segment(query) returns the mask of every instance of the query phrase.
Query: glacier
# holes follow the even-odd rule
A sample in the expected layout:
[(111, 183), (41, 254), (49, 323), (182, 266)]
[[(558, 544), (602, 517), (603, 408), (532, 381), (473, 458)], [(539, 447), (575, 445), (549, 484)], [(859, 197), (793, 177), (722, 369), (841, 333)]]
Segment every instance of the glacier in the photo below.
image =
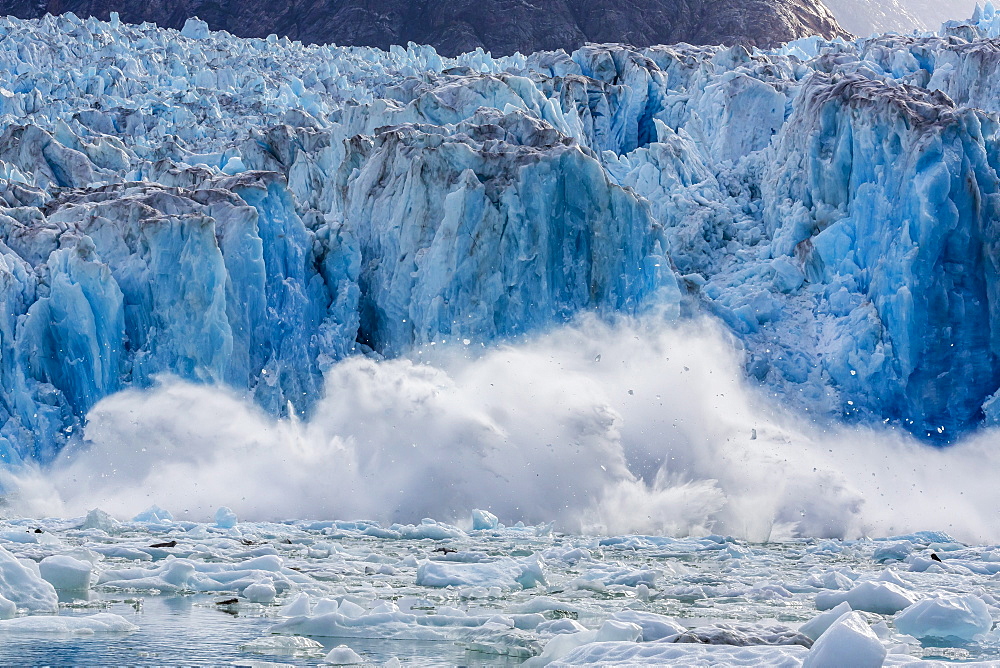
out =
[(560, 51), (495, 58), (481, 51), (446, 59), (425, 45), (379, 49), (306, 46), (283, 38), (239, 39), (192, 19), (182, 32), (65, 15), (37, 20), (0, 19), (0, 458), (9, 463), (49, 462), (82, 440), (88, 413), (103, 397), (167, 377), (227, 386), (277, 416), (307, 416), (323, 391), (324, 374), (348, 356), (415, 357), (428, 346), (490, 347), (592, 313), (607, 319), (649, 312), (667, 321), (705, 313), (725, 324), (743, 355), (747, 376), (818, 420), (889, 423), (941, 444), (1000, 417), (1000, 285), (996, 222), (1000, 216), (1000, 86), (996, 82), (1000, 17), (990, 3), (970, 20), (946, 23), (938, 35), (875, 37), (848, 42), (807, 38), (770, 52), (733, 47), (588, 45), (570, 54)]

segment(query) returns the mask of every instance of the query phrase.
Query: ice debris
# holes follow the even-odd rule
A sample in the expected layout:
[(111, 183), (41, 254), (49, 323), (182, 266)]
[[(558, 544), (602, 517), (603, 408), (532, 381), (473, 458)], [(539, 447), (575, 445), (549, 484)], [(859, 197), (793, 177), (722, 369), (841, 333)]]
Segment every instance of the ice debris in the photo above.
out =
[(137, 631), (138, 627), (117, 614), (107, 613), (99, 613), (82, 617), (70, 616), (38, 616), (20, 617), (12, 619), (0, 620), (0, 633), (62, 634), (89, 635), (100, 633), (128, 633)]
[(848, 603), (853, 610), (865, 611), (882, 614), (893, 614), (908, 607), (917, 600), (917, 595), (892, 582), (870, 581), (864, 581), (846, 592), (838, 591), (828, 591), (820, 592), (816, 597), (817, 608), (821, 610), (829, 610), (844, 602)]
[(114, 533), (120, 527), (120, 523), (104, 511), (95, 508), (89, 511), (80, 527), (82, 529), (96, 529), (104, 532), (110, 534)]
[(550, 668), (567, 668), (581, 666), (616, 666), (634, 668), (653, 665), (665, 668), (683, 668), (719, 666), (752, 666), (762, 668), (800, 668), (808, 650), (799, 646), (777, 648), (716, 646), (712, 645), (683, 645), (665, 643), (641, 644), (622, 642), (596, 642), (581, 646), (558, 660), (549, 664)]
[(35, 569), (30, 568), (19, 560), (5, 548), (0, 547), (0, 596), (14, 604), (19, 608), (34, 612), (56, 612), (58, 605), (58, 597), (54, 587), (39, 575), (36, 564)]
[(83, 591), (88, 590), (95, 579), (93, 564), (80, 560), (68, 555), (60, 555), (56, 554), (42, 559), (38, 566), (41, 577), (52, 585), (56, 590), (70, 590)]
[(897, 614), (892, 621), (898, 631), (920, 639), (942, 639), (951, 638), (969, 641), (991, 630), (993, 626), (993, 619), (988, 606), (980, 597), (970, 594), (964, 595), (945, 595), (927, 598), (916, 602)]
[(173, 518), (172, 514), (168, 511), (154, 505), (132, 518), (132, 522), (155, 523), (171, 522)]
[(452, 563), (428, 560), (421, 563), (417, 570), (417, 584), (434, 587), (463, 586), (497, 586), (508, 589), (513, 588), (529, 589), (546, 583), (543, 561), (537, 558), (517, 560), (509, 558), (479, 563)]
[(364, 659), (347, 645), (341, 645), (332, 649), (325, 657), (326, 662), (333, 665), (354, 665), (364, 663)]
[(638, 625), (627, 622), (608, 620), (599, 629), (580, 631), (575, 633), (555, 635), (546, 645), (543, 652), (538, 656), (530, 659), (523, 664), (527, 668), (539, 668), (565, 658), (575, 650), (593, 643), (625, 642), (634, 643), (642, 634), (642, 628)]
[(474, 509), (472, 512), (473, 530), (495, 530), (500, 526), (498, 518), (493, 514), (486, 510)]
[(244, 588), (242, 595), (249, 601), (255, 603), (268, 604), (272, 603), (277, 595), (277, 590), (270, 578), (262, 581), (256, 582)]
[(297, 636), (263, 636), (241, 646), (242, 651), (258, 654), (273, 655), (287, 655), (314, 654), (323, 651), (323, 645), (316, 640)]
[(216, 525), (220, 528), (226, 529), (230, 529), (237, 525), (237, 515), (228, 507), (220, 507), (215, 514)]
[(97, 581), (101, 586), (125, 589), (150, 589), (163, 592), (234, 592), (241, 595), (250, 587), (252, 595), (259, 596), (263, 595), (261, 584), (265, 582), (278, 593), (291, 589), (294, 583), (306, 581), (304, 577), (294, 570), (284, 567), (282, 559), (274, 555), (263, 555), (235, 563), (215, 564), (175, 558), (171, 555), (158, 565), (151, 568), (138, 567), (102, 570)]
[(686, 628), (670, 617), (655, 613), (636, 610), (624, 610), (614, 614), (611, 618), (617, 621), (631, 623), (640, 626), (641, 634), (637, 640), (645, 643), (678, 636), (686, 632)]
[(825, 633), (817, 640), (803, 662), (803, 668), (837, 668), (850, 665), (855, 668), (881, 668), (887, 655), (887, 650), (865, 620), (859, 613), (851, 611), (845, 613), (827, 629)]
[(815, 641), (835, 622), (848, 612), (852, 610), (851, 606), (847, 601), (843, 601), (832, 608), (814, 617), (799, 628), (799, 632)]
[[(236, 624), (270, 617), (268, 634), (232, 651), (317, 658), (342, 642), (367, 661), (366, 645), (352, 640), (437, 641), (421, 651), (452, 657), (470, 651), (532, 662), (527, 665), (751, 665), (800, 666), (805, 660), (818, 665), (905, 665), (918, 646), (968, 650), (972, 658), (988, 658), (994, 634), (989, 631), (999, 603), (988, 591), (998, 560), (996, 546), (964, 546), (943, 535), (916, 535), (883, 541), (778, 541), (761, 546), (719, 536), (680, 539), (658, 536), (580, 536), (501, 528), (432, 540), (405, 538), (403, 527), (384, 538), (370, 534), (370, 521), (242, 522), (237, 533), (210, 522), (122, 522), (113, 536), (76, 520), (3, 520), (0, 535), (11, 558), (0, 561), (0, 573), (19, 572), (0, 589), (0, 617), (16, 623), (0, 626), (2, 632), (72, 634), (130, 631), (120, 617), (79, 617), (78, 602), (57, 616), (56, 590), (39, 575), (70, 586), (94, 576), (85, 597), (128, 620), (143, 600), (130, 598), (137, 591), (148, 602), (144, 616), (155, 622), (153, 598), (181, 594), (199, 606), (239, 613)], [(925, 573), (887, 570), (872, 558), (881, 545), (906, 541), (918, 548), (941, 549), (954, 571)], [(854, 597), (796, 627), (769, 621), (780, 608), (791, 618), (808, 619), (810, 607), (830, 594)], [(851, 604), (895, 601), (874, 593), (899, 591), (916, 601), (901, 612), (856, 612)], [(20, 537), (26, 527), (52, 536), (46, 543), (5, 540), (3, 536)], [(526, 589), (516, 578), (538, 567), (545, 579)], [(33, 608), (24, 602), (45, 590), (50, 605)], [(436, 566), (442, 582), (422, 582), (428, 564)], [(830, 589), (806, 584), (813, 579), (846, 588)], [(653, 583), (642, 575), (656, 565)], [(653, 610), (677, 610), (676, 619)], [(448, 526), (430, 522), (409, 528)]]

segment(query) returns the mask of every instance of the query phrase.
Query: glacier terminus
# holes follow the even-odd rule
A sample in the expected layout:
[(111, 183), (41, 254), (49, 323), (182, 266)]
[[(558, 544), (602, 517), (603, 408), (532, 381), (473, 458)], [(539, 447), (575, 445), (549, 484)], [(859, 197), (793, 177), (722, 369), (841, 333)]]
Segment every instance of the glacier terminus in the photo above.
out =
[(995, 81), (999, 18), (989, 4), (972, 21), (951, 22), (938, 35), (877, 37), (849, 42), (808, 38), (774, 51), (680, 45), (632, 49), (614, 44), (496, 58), (479, 51), (445, 59), (428, 47), (378, 49), (306, 46), (284, 39), (237, 39), (192, 19), (181, 32), (64, 16), (0, 22), (0, 197), (0, 300), (0, 451), (7, 462), (47, 461), (80, 436), (86, 414), (99, 400), (123, 388), (148, 386), (160, 374), (233, 387), (275, 415), (309, 414), (329, 365), (354, 354), (394, 358), (431, 343), (505, 341), (590, 311), (607, 317), (659, 309), (666, 318), (705, 313), (724, 322), (744, 350), (748, 375), (813, 414), (900, 425), (922, 437), (943, 441), (1000, 418), (1000, 326), (997, 234), (1000, 88)]

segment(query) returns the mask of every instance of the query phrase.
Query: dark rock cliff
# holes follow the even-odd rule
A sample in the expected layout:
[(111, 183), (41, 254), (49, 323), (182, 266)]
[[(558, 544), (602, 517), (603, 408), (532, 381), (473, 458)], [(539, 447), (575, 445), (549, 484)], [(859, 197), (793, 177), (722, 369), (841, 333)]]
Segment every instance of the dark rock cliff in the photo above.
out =
[(272, 33), (309, 43), (374, 46), (386, 49), (391, 45), (412, 42), (433, 45), (446, 56), (482, 47), (496, 55), (578, 47), (587, 42), (621, 42), (641, 46), (687, 42), (695, 44), (742, 44), (767, 47), (814, 33), (831, 38), (845, 33), (820, 0), (451, 0), (291, 0), (279, 4), (270, 0), (243, 0), (236, 2), (209, 0), (0, 0), (0, 14), (29, 18), (72, 11), (80, 17), (95, 16), (107, 20), (111, 11), (118, 11), (122, 20), (129, 23), (154, 22), (163, 27), (180, 28), (188, 17), (198, 15), (213, 28), (246, 37), (263, 37)]

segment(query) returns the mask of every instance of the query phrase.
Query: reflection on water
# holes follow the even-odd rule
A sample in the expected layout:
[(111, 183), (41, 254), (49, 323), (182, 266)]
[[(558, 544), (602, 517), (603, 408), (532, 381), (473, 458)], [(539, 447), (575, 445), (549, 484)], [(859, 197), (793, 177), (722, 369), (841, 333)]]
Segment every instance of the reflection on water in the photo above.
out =
[(17, 633), (0, 636), (0, 665), (61, 665), (212, 664), (249, 665), (271, 662), (303, 666), (321, 664), (326, 651), (344, 643), (375, 666), (396, 657), (404, 664), (412, 663), (424, 666), (510, 667), (518, 665), (522, 660), (470, 652), (453, 643), (443, 642), (315, 638), (325, 649), (312, 655), (276, 654), (264, 655), (242, 651), (241, 646), (267, 633), (275, 622), (274, 611), (253, 615), (215, 604), (227, 597), (200, 595), (135, 597), (87, 592), (81, 593), (61, 592), (62, 615), (87, 615), (105, 611), (120, 615), (138, 626), (140, 631), (128, 634), (66, 635)]

